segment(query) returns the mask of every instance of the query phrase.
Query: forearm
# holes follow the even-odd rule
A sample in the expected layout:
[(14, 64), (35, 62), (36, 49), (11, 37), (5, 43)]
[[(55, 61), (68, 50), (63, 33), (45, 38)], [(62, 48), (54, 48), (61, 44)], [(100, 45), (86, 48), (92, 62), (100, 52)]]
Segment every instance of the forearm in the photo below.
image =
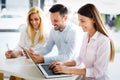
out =
[(67, 68), (66, 71), (66, 73), (71, 74), (80, 75), (85, 76), (86, 74), (86, 69), (85, 68), (81, 69), (77, 68)]
[(13, 53), (17, 56), (15, 57), (23, 56), (23, 55), (22, 51), (16, 51)]
[(58, 62), (64, 62), (68, 60), (69, 58), (65, 55), (56, 55), (58, 56), (54, 56), (50, 57), (46, 56), (44, 58), (45, 63), (49, 63), (57, 61)]
[(76, 64), (77, 63), (73, 60), (71, 61), (62, 63), (66, 66), (75, 66)]

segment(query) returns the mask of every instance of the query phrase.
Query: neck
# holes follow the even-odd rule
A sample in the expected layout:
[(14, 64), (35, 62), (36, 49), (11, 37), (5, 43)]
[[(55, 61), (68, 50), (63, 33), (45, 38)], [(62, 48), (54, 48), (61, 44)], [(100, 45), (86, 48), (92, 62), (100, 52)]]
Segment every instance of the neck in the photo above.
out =
[(92, 30), (94, 31), (89, 32), (89, 37), (88, 42), (89, 42), (91, 37), (95, 34), (96, 30)]
[(96, 30), (94, 28), (93, 30), (89, 32), (89, 36), (90, 38), (95, 34)]

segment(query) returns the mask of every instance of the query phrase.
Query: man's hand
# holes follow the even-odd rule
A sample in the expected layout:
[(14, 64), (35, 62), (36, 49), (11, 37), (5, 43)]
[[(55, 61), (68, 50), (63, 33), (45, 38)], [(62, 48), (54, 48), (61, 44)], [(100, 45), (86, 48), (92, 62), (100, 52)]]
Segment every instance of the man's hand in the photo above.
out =
[(31, 49), (29, 49), (30, 55), (32, 59), (36, 64), (39, 63), (44, 63), (44, 57), (42, 55), (34, 53), (35, 52)]

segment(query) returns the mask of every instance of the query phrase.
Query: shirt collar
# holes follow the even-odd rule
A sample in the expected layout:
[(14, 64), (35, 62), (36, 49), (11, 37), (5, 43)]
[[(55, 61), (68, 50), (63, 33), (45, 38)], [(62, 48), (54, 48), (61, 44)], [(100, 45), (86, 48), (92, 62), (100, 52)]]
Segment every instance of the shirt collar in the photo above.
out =
[[(99, 32), (97, 30), (95, 33), (91, 38), (92, 40), (96, 40), (99, 35)], [(89, 33), (87, 31), (87, 37), (89, 37)]]
[(99, 35), (99, 32), (97, 30), (94, 35), (93, 35), (91, 39), (96, 40)]
[(61, 32), (63, 32), (67, 31), (69, 27), (68, 28), (69, 25), (68, 24), (70, 23), (66, 22), (65, 23), (65, 27), (63, 31)]
[(40, 31), (38, 30), (33, 30), (37, 33)]

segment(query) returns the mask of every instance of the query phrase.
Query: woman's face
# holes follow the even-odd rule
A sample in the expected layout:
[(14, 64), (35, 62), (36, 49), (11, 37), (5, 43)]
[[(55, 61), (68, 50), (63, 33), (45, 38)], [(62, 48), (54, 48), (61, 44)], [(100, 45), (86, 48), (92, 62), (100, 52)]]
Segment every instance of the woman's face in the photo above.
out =
[(79, 15), (81, 14), (78, 14), (79, 24), (79, 26), (81, 26), (84, 32), (90, 32), (94, 30), (94, 20), (85, 16)]
[(38, 14), (39, 13), (35, 13), (30, 15), (30, 20), (29, 18), (30, 22), (30, 23), (35, 30), (38, 30), (40, 25), (40, 21), (41, 23), (40, 18)]

